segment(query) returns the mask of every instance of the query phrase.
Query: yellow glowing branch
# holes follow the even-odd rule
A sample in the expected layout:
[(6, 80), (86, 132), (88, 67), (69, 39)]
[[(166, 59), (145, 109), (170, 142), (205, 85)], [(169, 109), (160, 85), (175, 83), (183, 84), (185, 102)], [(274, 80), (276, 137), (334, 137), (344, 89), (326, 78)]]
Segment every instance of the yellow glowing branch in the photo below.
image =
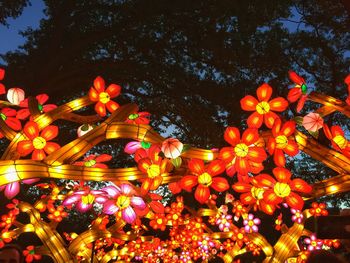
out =
[(316, 182), (313, 186), (313, 192), (312, 196), (316, 198), (317, 197), (326, 196), (332, 194), (342, 193), (350, 191), (350, 175), (346, 174), (341, 174), (343, 175), (338, 175), (328, 179), (318, 182)]
[(35, 233), (40, 239), (44, 245), (46, 249), (50, 252), (50, 256), (54, 259), (55, 262), (64, 262), (71, 263), (75, 262), (67, 250), (66, 250), (64, 241), (57, 231), (51, 229), (49, 225), (41, 219), (40, 213), (34, 208), (30, 204), (22, 202), (19, 205), (20, 210), (28, 214), (30, 219), (30, 223), (33, 225)]
[[(39, 161), (27, 160), (17, 160), (13, 161), (9, 160), (0, 160), (0, 186), (10, 183), (26, 179), (39, 178), (55, 178), (60, 179), (81, 180), (104, 181), (111, 181), (115, 180), (122, 181), (137, 180), (147, 177), (136, 168), (127, 168), (109, 169), (88, 167), (71, 165), (63, 165), (51, 167)], [(166, 180), (170, 182), (170, 179)]]
[(296, 130), (295, 134), (295, 138), (300, 150), (304, 151), (305, 153), (309, 155), (316, 160), (323, 162), (327, 166), (341, 174), (350, 173), (350, 159), (338, 152), (334, 150), (328, 148), (322, 145), (315, 140), (306, 136), (302, 133)]
[(309, 100), (322, 104), (326, 106), (330, 106), (334, 108), (336, 110), (342, 113), (346, 116), (350, 118), (350, 106), (348, 105), (344, 102), (340, 100), (333, 97), (315, 92), (311, 92), (308, 97), (308, 101)]

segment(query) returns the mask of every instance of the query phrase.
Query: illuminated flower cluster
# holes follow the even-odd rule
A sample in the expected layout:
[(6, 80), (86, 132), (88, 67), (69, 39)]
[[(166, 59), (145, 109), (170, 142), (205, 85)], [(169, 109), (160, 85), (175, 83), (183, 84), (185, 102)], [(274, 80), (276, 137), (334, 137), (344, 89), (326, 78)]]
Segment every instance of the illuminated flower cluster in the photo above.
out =
[(160, 151), (160, 147), (156, 145), (152, 145), (148, 151), (142, 148), (138, 150), (135, 154), (135, 159), (138, 163), (139, 170), (146, 174), (148, 178), (142, 179), (141, 192), (142, 194), (146, 194), (150, 190), (155, 190), (159, 187), (163, 180), (163, 176), (167, 173), (167, 169), (168, 161), (159, 156)]
[[(40, 113), (46, 113), (58, 107), (54, 104), (49, 104), (43, 105), (48, 101), (49, 97), (47, 94), (40, 94), (35, 97), (38, 103), (38, 109)], [(30, 115), (29, 105), (29, 101), (28, 98), (23, 100), (22, 100), (19, 105), (19, 106), (24, 109), (20, 109), (17, 113), (16, 117), (19, 119), (23, 120), (27, 119)]]
[(304, 78), (300, 77), (298, 74), (293, 71), (289, 71), (289, 77), (294, 83), (294, 87), (290, 89), (290, 90), (287, 97), (289, 102), (293, 103), (297, 101), (298, 101), (297, 106), (297, 112), (300, 112), (304, 105), (308, 95), (307, 96), (307, 91), (308, 89), (306, 84)]
[(106, 191), (111, 199), (104, 202), (103, 207), (103, 212), (110, 215), (113, 214), (120, 213), (122, 219), (131, 224), (136, 220), (137, 216), (135, 210), (141, 210), (145, 209), (146, 205), (144, 201), (141, 197), (135, 195), (136, 193), (133, 187), (129, 184), (124, 183), (119, 186), (108, 186), (102, 189), (102, 191)]
[(222, 177), (216, 177), (225, 171), (225, 165), (223, 161), (219, 160), (215, 160), (210, 163), (206, 166), (202, 160), (197, 159), (193, 159), (188, 163), (188, 167), (190, 171), (190, 175), (187, 175), (182, 178), (180, 184), (181, 188), (191, 193), (193, 187), (197, 185), (195, 192), (195, 198), (198, 202), (202, 204), (209, 200), (210, 194), (210, 187), (219, 192), (222, 192), (230, 188), (226, 179)]
[(314, 216), (315, 217), (322, 216), (326, 216), (328, 215), (328, 211), (326, 209), (326, 204), (324, 203), (320, 203), (314, 202), (311, 204), (311, 208), (309, 210), (310, 214)]
[(148, 125), (150, 123), (150, 119), (149, 118), (151, 114), (148, 112), (137, 112), (139, 113), (134, 113), (130, 114), (126, 120), (126, 123), (133, 124), (141, 124)]
[(249, 116), (247, 120), (247, 123), (250, 128), (260, 128), (264, 122), (266, 126), (271, 129), (276, 119), (281, 119), (274, 111), (281, 112), (285, 110), (288, 106), (288, 102), (284, 98), (280, 97), (270, 100), (272, 93), (272, 88), (267, 84), (265, 83), (259, 87), (256, 92), (258, 100), (254, 97), (250, 95), (245, 96), (240, 102), (241, 104), (241, 108), (246, 111), (254, 111), (254, 113)]
[(252, 214), (248, 214), (248, 217), (243, 221), (244, 227), (244, 229), (247, 233), (258, 232), (258, 226), (261, 222), (262, 221), (258, 218), (254, 218), (254, 215)]
[(267, 157), (266, 153), (264, 149), (260, 144), (261, 140), (257, 129), (248, 129), (244, 131), (241, 139), (240, 131), (235, 127), (229, 127), (225, 130), (224, 137), (225, 141), (229, 143), (232, 147), (225, 147), (220, 150), (219, 156), (226, 164), (226, 171), (228, 175), (233, 176), (236, 172), (240, 175), (247, 175), (248, 172), (259, 173), (263, 168), (262, 163)]
[(74, 204), (76, 209), (80, 212), (85, 212), (91, 209), (92, 208), (94, 203), (98, 203), (102, 204), (108, 200), (106, 192), (98, 190), (92, 190), (88, 188), (86, 189), (78, 190), (73, 192), (68, 196), (65, 199), (62, 204), (65, 206), (71, 206)]
[(37, 254), (36, 255), (34, 246), (30, 245), (32, 246), (27, 246), (25, 250), (23, 250), (23, 256), (25, 257), (25, 261), (28, 263), (32, 262), (36, 260), (39, 260), (43, 257), (39, 254)]
[(284, 167), (286, 163), (286, 159), (284, 153), (290, 156), (295, 156), (299, 151), (297, 143), (291, 138), (295, 131), (295, 121), (287, 121), (282, 125), (281, 121), (278, 118), (275, 122), (272, 128), (272, 135), (274, 136), (269, 138), (267, 147), (270, 154), (274, 156), (274, 161), (277, 166)]
[(119, 104), (112, 100), (111, 99), (116, 97), (120, 94), (121, 88), (120, 86), (115, 84), (110, 84), (105, 90), (105, 82), (103, 78), (102, 77), (98, 77), (94, 80), (93, 87), (90, 88), (89, 93), (89, 97), (91, 101), (96, 102), (95, 107), (95, 111), (102, 117), (106, 116), (107, 112), (106, 113), (106, 108), (111, 113), (115, 111), (115, 110), (119, 108)]
[(307, 250), (311, 251), (321, 249), (323, 244), (323, 241), (319, 239), (318, 240), (314, 234), (309, 237), (311, 238), (305, 238), (304, 242), (307, 244)]
[(24, 140), (19, 142), (17, 146), (17, 150), (22, 156), (26, 156), (32, 152), (32, 160), (43, 160), (46, 156), (46, 154), (50, 154), (58, 150), (61, 147), (56, 143), (49, 141), (55, 138), (58, 134), (58, 127), (56, 126), (50, 125), (46, 127), (40, 132), (39, 129), (38, 124), (30, 120), (24, 127), (23, 132), (27, 136), (29, 140)]
[(112, 158), (112, 156), (107, 154), (95, 155), (92, 154), (84, 158), (83, 161), (79, 161), (74, 163), (74, 165), (89, 167), (98, 168), (108, 168), (108, 166), (102, 162), (107, 162), (111, 160)]
[(350, 157), (350, 143), (345, 136), (344, 132), (340, 126), (336, 125), (331, 127), (331, 129), (326, 125), (324, 125), (324, 130), (325, 134), (330, 141), (334, 149), (341, 152), (345, 155), (349, 157)]

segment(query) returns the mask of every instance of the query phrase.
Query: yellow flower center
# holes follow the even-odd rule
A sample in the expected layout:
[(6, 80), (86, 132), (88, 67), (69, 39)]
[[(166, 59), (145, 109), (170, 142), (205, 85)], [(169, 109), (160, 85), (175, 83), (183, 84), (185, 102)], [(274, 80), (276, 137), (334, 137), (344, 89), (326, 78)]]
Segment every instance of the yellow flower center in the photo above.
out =
[(317, 245), (317, 242), (315, 241), (311, 241), (311, 244), (310, 245), (314, 247), (318, 246)]
[(346, 148), (348, 142), (347, 141), (345, 137), (340, 135), (338, 135), (333, 138), (334, 144), (335, 142), (338, 146), (339, 147), (342, 149)]
[(262, 188), (258, 188), (253, 186), (251, 189), (251, 193), (254, 198), (258, 200), (259, 200), (263, 199), (264, 189)]
[(211, 175), (205, 172), (206, 173), (201, 174), (198, 178), (198, 182), (203, 185), (209, 187), (212, 183), (212, 179)]
[(160, 169), (159, 165), (151, 164), (153, 165), (150, 165), (147, 171), (148, 177), (150, 178), (154, 178), (160, 175)]
[(122, 210), (130, 206), (130, 197), (124, 195), (120, 195), (117, 199), (116, 204), (116, 206), (120, 208)]
[(87, 195), (83, 196), (82, 197), (82, 203), (85, 204), (91, 204), (93, 203), (95, 199), (94, 195), (90, 194)]
[(163, 223), (162, 219), (160, 218), (156, 220), (157, 224), (159, 224), (159, 225)]
[(256, 111), (260, 114), (262, 115), (268, 113), (270, 110), (270, 106), (268, 102), (263, 101), (259, 103), (258, 103), (256, 107)]
[(234, 151), (237, 157), (245, 157), (248, 153), (249, 148), (248, 147), (247, 145), (243, 143), (240, 143), (235, 146)]
[(250, 227), (254, 226), (254, 221), (252, 220), (250, 220), (249, 219), (248, 224)]
[(316, 213), (320, 213), (321, 211), (320, 207), (319, 209), (318, 207), (316, 210)]
[(237, 236), (238, 239), (243, 239), (243, 237), (244, 237), (242, 233), (239, 233)]
[(56, 211), (52, 214), (56, 217), (60, 216), (60, 212), (58, 211)]
[(275, 138), (276, 142), (276, 148), (280, 149), (284, 149), (288, 144), (288, 138), (284, 135), (280, 135)]
[(46, 140), (42, 137), (39, 136), (37, 137), (33, 140), (33, 144), (34, 148), (40, 150), (44, 148), (46, 144)]
[(106, 92), (101, 92), (99, 95), (99, 101), (104, 104), (105, 104), (110, 101), (110, 97), (108, 93)]
[(274, 187), (274, 193), (278, 196), (282, 198), (289, 196), (289, 195), (291, 191), (291, 189), (289, 185), (285, 183), (283, 183), (277, 182)]

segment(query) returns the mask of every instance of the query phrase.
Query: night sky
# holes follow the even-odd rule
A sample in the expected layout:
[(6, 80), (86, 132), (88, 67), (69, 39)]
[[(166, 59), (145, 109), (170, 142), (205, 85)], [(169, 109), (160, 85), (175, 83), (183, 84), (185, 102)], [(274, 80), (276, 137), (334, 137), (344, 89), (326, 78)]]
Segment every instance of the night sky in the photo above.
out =
[[(23, 31), (30, 27), (34, 29), (39, 27), (40, 20), (45, 17), (44, 11), (45, 5), (42, 0), (31, 0), (31, 6), (27, 6), (19, 17), (15, 19), (11, 18), (6, 19), (9, 26), (0, 25), (0, 54), (3, 54), (9, 51), (15, 50), (19, 48), (19, 46), (25, 43), (25, 39), (18, 32)], [(5, 63), (1, 60), (0, 58), (0, 63)]]

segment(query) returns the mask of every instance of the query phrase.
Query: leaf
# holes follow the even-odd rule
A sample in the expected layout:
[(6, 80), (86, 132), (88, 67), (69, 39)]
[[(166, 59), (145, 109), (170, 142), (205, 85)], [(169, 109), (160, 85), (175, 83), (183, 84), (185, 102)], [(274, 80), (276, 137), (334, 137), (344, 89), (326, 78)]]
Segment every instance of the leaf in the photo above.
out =
[(189, 144), (185, 144), (184, 143), (183, 148), (181, 153), (183, 153), (189, 150), (191, 147)]
[(302, 126), (303, 121), (303, 117), (302, 116), (298, 116), (294, 118), (295, 121), (297, 125)]
[(318, 129), (317, 131), (313, 132), (312, 131), (308, 131), (310, 135), (316, 139), (318, 139), (319, 133)]
[(176, 169), (180, 167), (182, 163), (182, 158), (180, 157), (178, 157), (174, 159), (171, 159), (171, 163), (173, 164)]

